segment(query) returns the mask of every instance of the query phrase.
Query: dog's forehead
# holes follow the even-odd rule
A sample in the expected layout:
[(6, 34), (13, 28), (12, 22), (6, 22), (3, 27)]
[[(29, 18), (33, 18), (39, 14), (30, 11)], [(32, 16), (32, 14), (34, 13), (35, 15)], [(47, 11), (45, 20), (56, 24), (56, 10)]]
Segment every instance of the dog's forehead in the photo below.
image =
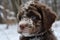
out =
[(26, 8), (27, 10), (31, 3), (32, 5), (33, 3), (33, 1), (30, 1), (26, 3), (21, 5), (19, 9), (19, 13), (18, 11), (19, 15), (21, 15), (27, 13), (26, 10)]
[(18, 14), (20, 16), (24, 15), (28, 16), (25, 14), (32, 14), (30, 13), (31, 12), (32, 12), (33, 12), (33, 13), (35, 16), (39, 16), (41, 19), (41, 17), (40, 13), (38, 13), (32, 11), (33, 10), (30, 10), (30, 11), (30, 12), (28, 12), (29, 10), (27, 11), (25, 10), (29, 9), (30, 3), (31, 4), (35, 4), (34, 1), (31, 0), (29, 1), (23, 5), (23, 4), (20, 6)]
[(31, 5), (29, 4), (34, 4), (34, 2), (32, 0), (27, 2), (26, 3), (21, 5), (21, 10), (25, 11), (25, 9), (29, 9), (27, 8)]
[(30, 1), (26, 3), (23, 5), (23, 9), (24, 8), (28, 9), (29, 5), (34, 3), (32, 2), (34, 1)]

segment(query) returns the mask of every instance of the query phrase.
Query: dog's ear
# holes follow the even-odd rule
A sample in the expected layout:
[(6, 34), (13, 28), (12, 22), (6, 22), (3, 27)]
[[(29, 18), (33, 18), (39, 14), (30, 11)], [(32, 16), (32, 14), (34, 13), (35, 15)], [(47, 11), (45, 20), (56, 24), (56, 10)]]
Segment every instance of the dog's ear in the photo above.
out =
[(50, 29), (52, 25), (56, 18), (56, 16), (55, 12), (52, 11), (51, 8), (45, 7), (47, 6), (42, 5), (41, 8), (42, 13), (43, 17), (43, 25), (46, 30)]

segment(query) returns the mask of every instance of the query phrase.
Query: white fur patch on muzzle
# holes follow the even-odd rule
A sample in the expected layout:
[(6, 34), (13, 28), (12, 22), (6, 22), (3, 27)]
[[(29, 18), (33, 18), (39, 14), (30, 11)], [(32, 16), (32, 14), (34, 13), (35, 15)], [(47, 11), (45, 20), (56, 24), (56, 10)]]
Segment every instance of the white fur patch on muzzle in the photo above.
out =
[(29, 25), (33, 27), (33, 21), (32, 20), (28, 18), (26, 18), (22, 19), (19, 23), (19, 25), (25, 24)]

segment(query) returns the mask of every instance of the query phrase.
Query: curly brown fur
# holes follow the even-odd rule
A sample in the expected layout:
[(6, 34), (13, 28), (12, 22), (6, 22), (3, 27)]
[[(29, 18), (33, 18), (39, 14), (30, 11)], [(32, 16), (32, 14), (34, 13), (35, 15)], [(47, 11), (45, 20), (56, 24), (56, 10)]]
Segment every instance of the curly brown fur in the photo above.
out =
[[(34, 23), (34, 28), (31, 28), (31, 30), (29, 29), (30, 31), (29, 32), (31, 32), (33, 34), (37, 32), (40, 32), (38, 34), (42, 32), (48, 31), (46, 33), (44, 33), (44, 35), (42, 37), (40, 37), (40, 40), (56, 40), (55, 36), (54, 36), (53, 32), (52, 32), (51, 27), (56, 18), (56, 15), (55, 12), (54, 12), (49, 7), (43, 4), (40, 3), (39, 2), (36, 2), (34, 3), (32, 2), (32, 3), (28, 4), (29, 6), (26, 8), (26, 7), (22, 6), (19, 8), (18, 15), (17, 14), (19, 21), (21, 21), (21, 17), (22, 17), (22, 15), (29, 15), (25, 17), (30, 18), (28, 17), (29, 16), (33, 15), (34, 16), (35, 15), (37, 17), (37, 19), (35, 19), (33, 22)], [(29, 38), (25, 37), (20, 38), (21, 40), (30, 40)], [(26, 26), (22, 26), (22, 28)], [(38, 22), (41, 21), (41, 23)], [(38, 25), (37, 27), (36, 25)], [(30, 13), (33, 13), (33, 14)], [(28, 30), (28, 27), (27, 30)], [(25, 13), (27, 13), (25, 14)], [(33, 15), (33, 14), (35, 14)], [(26, 5), (25, 6), (26, 6)], [(22, 19), (23, 19), (23, 18)], [(23, 29), (22, 29), (23, 30)], [(19, 30), (20, 31), (20, 30)], [(25, 30), (24, 30), (25, 31)], [(32, 31), (31, 30), (32, 30)]]

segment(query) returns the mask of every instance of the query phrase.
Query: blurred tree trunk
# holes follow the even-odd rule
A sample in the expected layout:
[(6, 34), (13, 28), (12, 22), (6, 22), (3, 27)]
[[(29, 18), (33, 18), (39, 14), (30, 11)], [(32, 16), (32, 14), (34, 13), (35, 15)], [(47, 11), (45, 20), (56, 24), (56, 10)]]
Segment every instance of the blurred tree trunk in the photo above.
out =
[(0, 6), (2, 4), (2, 0), (0, 0)]
[(2, 4), (4, 8), (3, 10), (4, 20), (3, 20), (4, 22), (4, 24), (7, 19), (7, 14), (6, 10), (8, 7), (8, 0), (3, 0)]
[(45, 3), (48, 4), (48, 1), (50, 0), (45, 0)]
[(17, 16), (19, 6), (21, 5), (21, 0), (11, 0), (11, 2), (13, 7), (14, 13), (15, 11), (15, 16)]
[(54, 0), (52, 6), (53, 10), (57, 13), (57, 0)]
[(57, 0), (54, 0), (55, 5), (55, 9), (54, 9), (57, 14)]
[(0, 23), (3, 23), (3, 20), (0, 14)]

